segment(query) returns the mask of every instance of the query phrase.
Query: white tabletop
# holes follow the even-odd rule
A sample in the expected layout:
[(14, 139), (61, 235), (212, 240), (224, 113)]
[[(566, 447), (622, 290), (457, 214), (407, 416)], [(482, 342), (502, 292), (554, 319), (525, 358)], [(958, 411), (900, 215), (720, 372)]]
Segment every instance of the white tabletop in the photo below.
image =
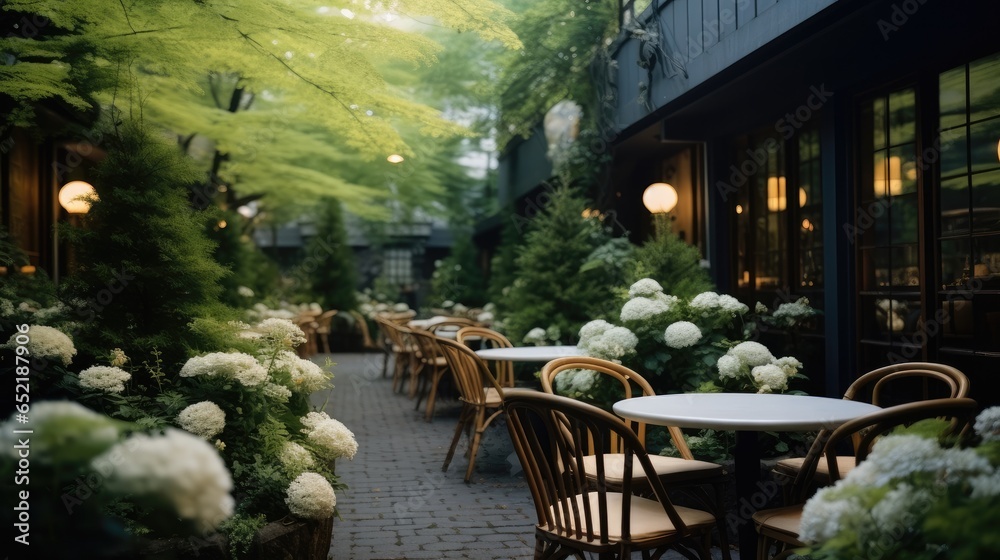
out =
[(584, 356), (581, 350), (575, 346), (528, 346), (524, 347), (486, 349), (475, 351), (483, 359), (490, 360), (520, 361), (529, 362), (547, 362), (559, 358)]
[(613, 407), (614, 412), (622, 417), (654, 424), (691, 428), (757, 431), (810, 431), (825, 428), (834, 428), (850, 420), (882, 409), (870, 404), (842, 399), (799, 395), (736, 393), (685, 393), (631, 398), (617, 402)]

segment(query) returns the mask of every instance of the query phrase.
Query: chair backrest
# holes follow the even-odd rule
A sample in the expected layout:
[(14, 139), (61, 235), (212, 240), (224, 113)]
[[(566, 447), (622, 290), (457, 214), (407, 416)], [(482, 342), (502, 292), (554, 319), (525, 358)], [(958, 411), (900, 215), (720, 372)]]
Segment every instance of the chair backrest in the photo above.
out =
[(333, 317), (338, 314), (338, 310), (330, 310), (322, 313), (316, 320), (318, 332), (328, 333), (330, 330)]
[(367, 349), (379, 348), (373, 339), (372, 339), (366, 318), (359, 312), (355, 310), (349, 310), (348, 312), (354, 320), (355, 326), (361, 334), (363, 347)]
[(418, 329), (410, 329), (410, 335), (420, 352), (420, 360), (433, 366), (435, 364), (438, 357), (443, 357), (443, 353), (437, 342), (439, 338), (429, 332)]
[(381, 316), (377, 316), (375, 320), (384, 334), (388, 336), (392, 343), (402, 351), (407, 351), (410, 345), (407, 340), (410, 330)]
[[(555, 394), (554, 386), (556, 376), (562, 372), (572, 370), (588, 370), (608, 376), (616, 380), (622, 387), (622, 398), (626, 399), (635, 396), (651, 396), (655, 394), (651, 386), (642, 376), (630, 369), (620, 364), (597, 358), (589, 357), (568, 357), (552, 360), (544, 366), (540, 376), (543, 391), (550, 394)], [(680, 428), (673, 426), (667, 427), (672, 442), (682, 457), (686, 459), (693, 459), (693, 455), (686, 443)], [(646, 424), (641, 422), (629, 421), (628, 425), (637, 435), (640, 441), (645, 443)], [(633, 390), (633, 384), (638, 390)]]
[(877, 440), (900, 426), (907, 426), (921, 420), (936, 418), (949, 419), (950, 423), (942, 435), (963, 435), (976, 413), (977, 402), (968, 398), (943, 398), (907, 403), (891, 407), (853, 419), (832, 430), (822, 430), (814, 442), (794, 483), (792, 497), (799, 502), (804, 500), (819, 461), (826, 460), (831, 484), (841, 478), (838, 461), (838, 449), (844, 441), (851, 440), (853, 445), (855, 464), (859, 464), (866, 459)]
[[(502, 348), (513, 348), (512, 343), (501, 333), (485, 327), (466, 327), (459, 330), (456, 335), (456, 341), (472, 348), (471, 342), (479, 341), (479, 349)], [(513, 363), (508, 360), (486, 360), (489, 368), (501, 386), (506, 387), (514, 387), (514, 376)]]
[(401, 325), (405, 325), (417, 314), (415, 310), (410, 309), (402, 312), (389, 312), (382, 314), (385, 319), (395, 324)]
[(438, 346), (445, 358), (460, 393), (462, 400), (475, 405), (486, 405), (486, 387), (493, 387), (503, 398), (504, 390), (490, 372), (484, 361), (466, 346), (455, 341), (439, 337), (435, 337)]
[(886, 406), (934, 398), (963, 398), (969, 395), (970, 383), (968, 377), (956, 368), (944, 364), (925, 362), (907, 362), (882, 367), (862, 375), (849, 386), (844, 395), (844, 399), (865, 401), (880, 406)]
[[(685, 525), (671, 503), (641, 443), (635, 433), (617, 417), (594, 406), (564, 397), (522, 389), (511, 389), (506, 393), (504, 401), (508, 429), (531, 492), (541, 528), (570, 538), (581, 539), (594, 543), (608, 544), (609, 525), (612, 519), (620, 519), (622, 540), (629, 541), (631, 520), (629, 515), (632, 492), (632, 477), (624, 477), (621, 490), (621, 504), (609, 506), (604, 455), (601, 451), (607, 442), (597, 441), (597, 453), (590, 453), (581, 442), (590, 434), (612, 434), (621, 441), (624, 454), (624, 472), (632, 472), (634, 463), (638, 462), (645, 473), (653, 493), (680, 534), (684, 533)], [(584, 456), (596, 456), (596, 484), (585, 475)], [(610, 507), (622, 508), (613, 512)]]

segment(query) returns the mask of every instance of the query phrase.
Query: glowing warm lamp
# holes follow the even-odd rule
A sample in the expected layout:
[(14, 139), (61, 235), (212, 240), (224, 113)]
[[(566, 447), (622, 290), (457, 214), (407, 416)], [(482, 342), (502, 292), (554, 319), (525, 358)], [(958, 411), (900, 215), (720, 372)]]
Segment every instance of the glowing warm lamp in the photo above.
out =
[(784, 211), (787, 205), (786, 196), (786, 177), (769, 177), (767, 183), (767, 203), (769, 211), (774, 212)]
[(808, 199), (805, 189), (800, 187), (799, 192), (799, 204), (800, 208), (805, 206)]
[(96, 198), (96, 191), (92, 185), (83, 181), (71, 181), (63, 186), (59, 191), (58, 198), (60, 205), (70, 214), (85, 214), (90, 211), (91, 203), (90, 198)]
[[(874, 188), (876, 196), (884, 196), (887, 194), (895, 196), (902, 193), (902, 165), (901, 158), (897, 156), (892, 156), (887, 160), (883, 159), (880, 166), (877, 166), (875, 171)], [(888, 177), (888, 190), (887, 188), (886, 177)]]
[(387, 157), (387, 161), (391, 163), (396, 164), (400, 163), (404, 161), (404, 159), (401, 155), (397, 154), (392, 154)]
[(678, 201), (678, 196), (676, 190), (670, 185), (666, 183), (653, 183), (646, 188), (643, 194), (642, 199), (644, 205), (651, 213), (655, 214), (668, 213), (675, 207)]

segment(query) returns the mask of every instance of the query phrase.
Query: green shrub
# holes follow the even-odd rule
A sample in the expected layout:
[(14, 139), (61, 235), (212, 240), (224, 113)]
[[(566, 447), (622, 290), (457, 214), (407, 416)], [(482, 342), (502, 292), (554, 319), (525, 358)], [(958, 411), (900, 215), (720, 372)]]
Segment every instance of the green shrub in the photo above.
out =
[(670, 229), (667, 219), (657, 219), (655, 236), (634, 251), (632, 264), (627, 267), (625, 284), (630, 285), (644, 278), (655, 278), (661, 285), (665, 293), (682, 298), (689, 298), (703, 292), (713, 290), (714, 286), (706, 269), (701, 266), (702, 256), (697, 248), (685, 242)]
[(307, 263), (306, 270), (310, 277), (312, 292), (324, 309), (350, 310), (357, 308), (356, 288), (357, 284), (357, 271), (353, 253), (347, 241), (347, 235), (340, 203), (332, 199), (326, 199), (320, 203), (315, 217), (317, 232), (306, 246), (306, 259), (315, 259), (316, 263)]

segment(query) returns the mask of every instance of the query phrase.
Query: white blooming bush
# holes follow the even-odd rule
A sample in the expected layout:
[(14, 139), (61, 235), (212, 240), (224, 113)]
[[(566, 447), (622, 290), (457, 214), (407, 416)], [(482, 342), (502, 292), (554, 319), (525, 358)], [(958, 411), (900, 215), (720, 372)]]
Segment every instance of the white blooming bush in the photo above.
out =
[[(67, 519), (54, 518), (55, 526), (76, 526), (112, 546), (129, 533), (115, 526), (126, 522), (129, 529), (151, 536), (222, 531), (229, 536), (230, 552), (236, 559), (247, 553), (255, 531), (266, 523), (291, 514), (310, 519), (326, 519), (335, 513), (335, 489), (343, 488), (333, 470), (334, 459), (352, 459), (359, 446), (351, 430), (326, 413), (311, 412), (310, 395), (330, 387), (330, 368), (299, 357), (293, 349), (306, 340), (302, 331), (289, 320), (270, 315), (255, 322), (251, 314), (248, 322), (209, 321), (191, 326), (195, 329), (214, 329), (210, 338), (225, 341), (227, 346), (192, 356), (175, 366), (164, 363), (155, 347), (145, 356), (113, 348), (98, 356), (78, 355), (70, 337), (56, 328), (33, 324), (28, 351), (47, 361), (45, 368), (54, 382), (37, 385), (46, 392), (32, 398), (29, 428), (40, 427), (32, 437), (32, 472), (33, 494), (65, 505)], [(5, 448), (0, 454), (0, 474), (13, 481), (17, 460), (11, 424), (0, 436)], [(51, 393), (78, 401), (42, 401)], [(16, 337), (2, 347), (14, 351)], [(88, 511), (69, 519), (69, 512)], [(101, 499), (90, 498), (100, 487)], [(77, 370), (75, 361), (89, 366)]]
[(1000, 552), (1000, 485), (1000, 443), (992, 431), (1000, 414), (1000, 406), (982, 411), (975, 424), (981, 441), (978, 446), (962, 448), (936, 437), (946, 425), (940, 420), (923, 421), (879, 440), (866, 460), (833, 485), (820, 490), (804, 505), (799, 538), (809, 546), (808, 557), (818, 559), (880, 558), (889, 560), (946, 558), (963, 559), (996, 558)]

